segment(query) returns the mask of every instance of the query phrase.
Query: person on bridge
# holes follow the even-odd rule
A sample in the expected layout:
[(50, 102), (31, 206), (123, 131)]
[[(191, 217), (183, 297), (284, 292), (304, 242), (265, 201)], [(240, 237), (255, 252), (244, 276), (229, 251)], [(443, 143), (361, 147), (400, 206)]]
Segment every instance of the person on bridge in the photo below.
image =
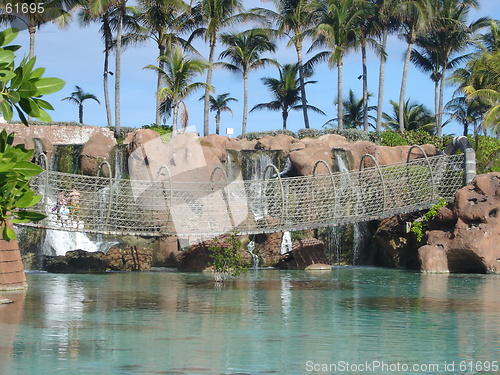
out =
[(59, 194), (57, 200), (56, 206), (57, 220), (62, 224), (64, 216), (66, 213), (66, 203), (67, 203), (65, 191), (63, 189)]
[(73, 186), (72, 190), (69, 194), (69, 205), (71, 222), (74, 223), (76, 222), (78, 225), (79, 219), (80, 197), (81, 196), (79, 191)]

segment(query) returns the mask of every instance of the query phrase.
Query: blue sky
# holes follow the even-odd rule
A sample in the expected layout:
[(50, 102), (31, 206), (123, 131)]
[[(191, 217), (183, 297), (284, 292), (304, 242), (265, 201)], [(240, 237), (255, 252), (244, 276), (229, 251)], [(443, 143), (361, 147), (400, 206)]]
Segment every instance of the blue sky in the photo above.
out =
[[(64, 89), (46, 98), (56, 107), (51, 114), (54, 121), (78, 121), (78, 110), (76, 105), (60, 100), (73, 92), (76, 85), (97, 96), (102, 105), (92, 101), (85, 101), (84, 123), (90, 125), (107, 126), (102, 86), (103, 58), (103, 48), (97, 25), (81, 28), (75, 20), (68, 28), (60, 30), (53, 24), (44, 25), (36, 34), (36, 46), (37, 66), (46, 67), (46, 76), (54, 76), (64, 79), (67, 83)], [(121, 109), (121, 125), (136, 127), (153, 123), (155, 119), (154, 95), (156, 84), (155, 72), (142, 69), (149, 64), (156, 64), (157, 50), (156, 45), (152, 42), (139, 47), (127, 49), (122, 56)], [(337, 71), (321, 64), (311, 79), (319, 82), (307, 88), (308, 102), (324, 111), (327, 116), (310, 113), (311, 127), (320, 129), (327, 120), (336, 117), (335, 101), (337, 90)], [(231, 102), (234, 118), (227, 111), (221, 115), (221, 134), (225, 134), (225, 128), (232, 127), (237, 135), (241, 132), (243, 97), (243, 82), (240, 75), (222, 70), (215, 70), (212, 83), (216, 89), (216, 94), (228, 92), (240, 102)], [(386, 79), (384, 98), (384, 111), (391, 111), (389, 100), (398, 101), (403, 64), (403, 55), (406, 45), (394, 36), (389, 39), (387, 52)], [(428, 75), (411, 67), (407, 87), (407, 96), (433, 109), (434, 87)], [(343, 81), (344, 98), (351, 88), (359, 98), (362, 94), (362, 81), (356, 78), (362, 73), (360, 53), (352, 52), (345, 58)], [(249, 108), (272, 99), (259, 78), (266, 76), (277, 77), (276, 67), (250, 72), (249, 83)], [(247, 132), (280, 129), (282, 124), (281, 112), (258, 111), (248, 114)], [(201, 91), (192, 95), (186, 102), (189, 113), (189, 125), (194, 126), (201, 133), (203, 129), (203, 103), (197, 99), (202, 95)], [(369, 104), (375, 105), (378, 86), (379, 60), (372, 52), (368, 53), (368, 87), (373, 96)], [(481, 9), (471, 12), (469, 21), (485, 15), (500, 20), (500, 0), (480, 0)], [(282, 41), (277, 53), (266, 56), (277, 59), (282, 64), (296, 61), (295, 50)], [(301, 112), (291, 112), (288, 121), (288, 129), (296, 131), (303, 127), (303, 118)], [(27, 55), (29, 43), (28, 34), (24, 29), (15, 42), (23, 46), (18, 52), (18, 56)], [(461, 127), (452, 123), (444, 128), (444, 134), (461, 134)], [(207, 49), (199, 39), (194, 43), (203, 56), (208, 56)], [(245, 1), (247, 8), (261, 6), (257, 0)], [(445, 93), (445, 102), (451, 98), (454, 88), (448, 88)], [(211, 113), (210, 131), (215, 132), (214, 113)], [(110, 92), (113, 96), (114, 80), (110, 75)], [(114, 72), (114, 55), (109, 69)], [(224, 49), (219, 45), (216, 56)], [(199, 81), (204, 81), (205, 77), (200, 75)]]

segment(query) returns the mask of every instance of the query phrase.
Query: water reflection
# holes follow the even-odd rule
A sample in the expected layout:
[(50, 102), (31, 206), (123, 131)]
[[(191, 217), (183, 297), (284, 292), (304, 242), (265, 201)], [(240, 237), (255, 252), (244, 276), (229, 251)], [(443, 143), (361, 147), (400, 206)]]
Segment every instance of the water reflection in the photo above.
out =
[[(101, 275), (60, 275), (38, 274), (28, 275), (30, 285), (24, 304), (24, 314), (18, 313), (16, 332), (1, 337), (2, 346), (12, 348), (2, 352), (2, 366), (9, 366), (11, 373), (148, 373), (222, 373), (266, 373), (305, 374), (305, 362), (327, 363), (342, 361), (356, 362), (378, 360), (422, 363), (471, 359), (495, 360), (500, 353), (498, 320), (500, 313), (495, 307), (498, 296), (500, 278), (496, 276), (450, 275), (430, 275), (371, 268), (342, 268), (326, 273), (308, 273), (296, 271), (257, 270), (217, 288), (209, 275), (166, 272), (146, 273), (120, 273)], [(22, 301), (11, 306), (23, 306)]]
[(13, 350), (14, 342), (18, 329), (19, 322), (21, 321), (23, 313), (24, 301), (26, 294), (26, 290), (19, 290), (21, 291), (1, 292), (0, 298), (6, 298), (14, 302), (4, 305), (0, 304), (0, 374), (8, 374), (7, 370), (11, 361)]

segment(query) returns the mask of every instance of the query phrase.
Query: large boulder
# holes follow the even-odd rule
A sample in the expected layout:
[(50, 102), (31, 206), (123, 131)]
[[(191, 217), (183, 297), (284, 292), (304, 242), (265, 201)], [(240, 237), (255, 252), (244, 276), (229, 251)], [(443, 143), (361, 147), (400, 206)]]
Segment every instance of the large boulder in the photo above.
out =
[(281, 269), (298, 269), (302, 270), (313, 264), (327, 264), (328, 262), (325, 253), (325, 246), (324, 242), (313, 238), (301, 240), (294, 242), (292, 247), (292, 251), (282, 255), (278, 265)]
[(84, 250), (74, 250), (66, 252), (65, 256), (47, 257), (45, 261), (45, 268), (48, 272), (59, 273), (96, 273), (105, 272), (107, 269), (107, 262), (103, 259), (104, 253), (100, 252), (88, 252)]
[[(116, 146), (116, 142), (114, 138), (107, 137), (102, 133), (95, 133), (83, 147), (80, 157), (80, 165), (81, 173), (85, 175), (89, 175), (93, 176), (97, 175), (99, 165), (104, 161), (110, 161), (113, 148)], [(107, 168), (103, 168), (103, 176), (108, 176), (109, 172)]]
[(122, 249), (114, 247), (109, 249), (105, 256), (103, 257), (110, 269), (120, 271), (147, 271), (151, 269), (152, 260), (153, 258), (153, 250), (148, 248), (140, 248), (136, 246), (132, 246)]
[(453, 203), (440, 209), (437, 216), (430, 222), (425, 245), (418, 249), (422, 271), (431, 272), (459, 272), (496, 273), (500, 272), (500, 201), (500, 173), (489, 173), (476, 176), (472, 182), (457, 192)]

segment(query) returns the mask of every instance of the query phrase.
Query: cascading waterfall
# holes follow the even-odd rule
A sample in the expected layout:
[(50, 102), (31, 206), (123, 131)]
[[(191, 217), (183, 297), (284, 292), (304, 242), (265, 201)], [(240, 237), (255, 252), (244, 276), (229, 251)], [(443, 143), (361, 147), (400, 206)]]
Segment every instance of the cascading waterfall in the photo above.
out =
[(285, 231), (283, 234), (282, 239), (280, 253), (282, 255), (292, 251), (292, 243), (291, 234), (289, 231)]
[(255, 249), (255, 243), (253, 240), (248, 243), (247, 248), (252, 257), (253, 264), (253, 268), (258, 268), (259, 266), (259, 260), (258, 255), (254, 253)]

